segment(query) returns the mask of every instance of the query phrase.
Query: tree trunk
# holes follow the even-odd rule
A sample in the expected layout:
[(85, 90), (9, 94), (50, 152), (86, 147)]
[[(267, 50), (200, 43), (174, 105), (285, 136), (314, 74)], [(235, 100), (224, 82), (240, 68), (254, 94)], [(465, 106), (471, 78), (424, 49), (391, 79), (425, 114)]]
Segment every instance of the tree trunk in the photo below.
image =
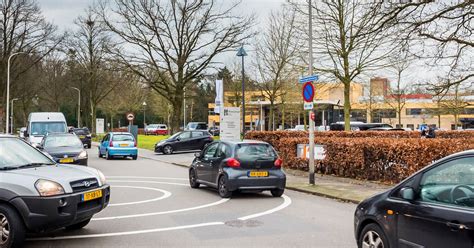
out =
[(268, 122), (268, 130), (274, 131), (273, 124), (274, 118), (273, 114), (274, 116), (274, 101), (271, 100), (270, 103), (269, 115)]
[(183, 95), (178, 93), (173, 99), (171, 103), (173, 108), (173, 113), (171, 117), (171, 127), (170, 129), (172, 134), (178, 132), (180, 127), (180, 125), (182, 118), (183, 99)]
[(345, 127), (345, 131), (349, 131), (351, 130), (350, 125), (350, 111), (351, 107), (350, 102), (350, 81), (348, 82), (343, 82), (344, 84), (344, 117)]

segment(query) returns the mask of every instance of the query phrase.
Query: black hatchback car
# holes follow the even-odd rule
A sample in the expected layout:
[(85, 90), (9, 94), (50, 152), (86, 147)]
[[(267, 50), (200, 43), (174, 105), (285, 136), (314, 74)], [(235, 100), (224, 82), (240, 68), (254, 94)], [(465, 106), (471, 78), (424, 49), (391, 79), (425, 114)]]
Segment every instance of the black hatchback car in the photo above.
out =
[(83, 165), (87, 166), (88, 162), (88, 155), (81, 141), (75, 134), (67, 133), (60, 133), (56, 134), (49, 134), (45, 136), (40, 144), (37, 148), (48, 153), (57, 163), (66, 164), (76, 164)]
[(213, 139), (211, 135), (208, 131), (204, 130), (197, 130), (195, 131), (185, 131), (179, 132), (173, 135), (167, 139), (161, 141), (156, 144), (154, 149), (156, 153), (172, 154), (173, 152), (178, 151), (202, 150), (205, 146), (213, 141)]
[(197, 188), (202, 184), (212, 187), (217, 189), (220, 196), (224, 198), (230, 198), (234, 191), (241, 191), (260, 192), (268, 189), (274, 197), (280, 197), (284, 192), (286, 181), (286, 176), (281, 169), (282, 161), (278, 156), (273, 147), (269, 143), (258, 141), (238, 141), (234, 142), (226, 141), (217, 141), (210, 144), (200, 153), (196, 153), (195, 158), (189, 170), (189, 179), (191, 188)]
[(382, 247), (428, 247), (433, 248), (440, 247), (463, 247), (470, 248), (474, 247), (474, 149), (446, 157), (421, 170), (387, 192), (374, 196), (360, 203), (356, 210), (354, 220), (355, 234), (359, 247), (377, 248)]
[(92, 141), (91, 134), (88, 128), (84, 127), (85, 128), (73, 128), (72, 131), (75, 134), (79, 137), (81, 141), (84, 145), (86, 147), (89, 149), (91, 148), (91, 143)]

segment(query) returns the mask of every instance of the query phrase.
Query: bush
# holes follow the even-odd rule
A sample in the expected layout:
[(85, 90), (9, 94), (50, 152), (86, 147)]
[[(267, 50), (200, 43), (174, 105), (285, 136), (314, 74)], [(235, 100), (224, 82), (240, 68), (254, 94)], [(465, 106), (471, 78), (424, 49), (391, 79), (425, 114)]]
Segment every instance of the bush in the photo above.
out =
[[(393, 137), (380, 137), (395, 132), (327, 132), (315, 133), (315, 144), (326, 145), (326, 158), (321, 161), (316, 161), (316, 167), (321, 173), (366, 180), (375, 180), (390, 183), (397, 183), (410, 175), (434, 161), (451, 154), (470, 149), (474, 149), (474, 138), (469, 135), (459, 135), (467, 132), (441, 132), (436, 139), (407, 138)], [(308, 144), (307, 132), (253, 132), (248, 134), (247, 138), (263, 140), (272, 144), (277, 150), (284, 161), (284, 167), (303, 170), (308, 170), (308, 160), (295, 157), (297, 144)], [(376, 137), (366, 137), (370, 133)], [(362, 137), (357, 137), (360, 133)]]

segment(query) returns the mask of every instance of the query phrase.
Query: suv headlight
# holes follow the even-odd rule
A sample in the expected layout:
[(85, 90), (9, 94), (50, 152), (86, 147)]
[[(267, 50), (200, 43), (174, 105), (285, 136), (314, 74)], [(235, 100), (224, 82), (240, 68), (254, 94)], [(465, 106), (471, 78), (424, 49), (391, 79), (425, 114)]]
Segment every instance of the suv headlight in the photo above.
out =
[(80, 158), (87, 158), (88, 155), (86, 151), (82, 151), (78, 156)]
[(101, 186), (106, 184), (106, 178), (104, 174), (99, 170), (97, 170), (101, 184)]
[(35, 184), (35, 187), (40, 195), (41, 196), (51, 196), (60, 195), (65, 193), (64, 189), (59, 183), (52, 181), (43, 179), (39, 179)]

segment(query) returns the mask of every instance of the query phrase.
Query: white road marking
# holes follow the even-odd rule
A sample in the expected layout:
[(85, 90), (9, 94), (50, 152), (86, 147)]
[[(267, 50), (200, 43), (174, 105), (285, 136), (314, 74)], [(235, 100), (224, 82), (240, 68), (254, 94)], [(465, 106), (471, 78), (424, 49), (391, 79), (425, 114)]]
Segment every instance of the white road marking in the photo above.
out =
[(187, 229), (202, 227), (212, 226), (219, 225), (224, 225), (224, 222), (209, 222), (207, 223), (203, 223), (191, 225), (178, 226), (174, 227), (163, 228), (149, 229), (133, 231), (124, 232), (106, 233), (97, 234), (79, 235), (63, 236), (53, 237), (33, 238), (27, 240), (34, 241), (57, 240), (77, 239), (90, 238), (109, 237), (116, 236), (131, 235), (151, 233), (169, 231)]
[(165, 211), (159, 212), (149, 213), (130, 215), (126, 215), (109, 217), (95, 218), (91, 219), (94, 221), (111, 220), (120, 219), (131, 218), (144, 217), (158, 215), (170, 214), (175, 213), (189, 211), (205, 208), (221, 204), (226, 202), (230, 199), (222, 199), (218, 201), (208, 204), (198, 206), (194, 207), (181, 209)]
[(182, 180), (186, 181), (190, 179), (186, 178), (180, 178), (162, 177), (150, 177), (132, 176), (106, 176), (106, 179), (110, 178), (112, 179), (116, 178), (119, 179), (124, 178), (141, 179), (155, 179), (176, 180)]
[(161, 200), (165, 199), (171, 196), (173, 194), (170, 192), (165, 190), (154, 188), (147, 187), (131, 186), (126, 186), (112, 185), (113, 188), (128, 188), (141, 189), (157, 191), (163, 193), (163, 195), (159, 197), (147, 200), (131, 202), (121, 203), (110, 204), (108, 205), (109, 207), (120, 206), (130, 205), (147, 203)]
[(108, 182), (118, 182), (135, 183), (143, 183), (160, 184), (172, 185), (185, 186), (189, 186), (189, 184), (177, 183), (166, 182), (148, 181), (140, 181), (122, 180), (108, 180)]
[(264, 212), (254, 214), (238, 218), (238, 220), (246, 220), (255, 218), (270, 214), (281, 210), (289, 206), (292, 202), (291, 198), (285, 195), (283, 195), (284, 202), (282, 204), (275, 208), (268, 210)]

